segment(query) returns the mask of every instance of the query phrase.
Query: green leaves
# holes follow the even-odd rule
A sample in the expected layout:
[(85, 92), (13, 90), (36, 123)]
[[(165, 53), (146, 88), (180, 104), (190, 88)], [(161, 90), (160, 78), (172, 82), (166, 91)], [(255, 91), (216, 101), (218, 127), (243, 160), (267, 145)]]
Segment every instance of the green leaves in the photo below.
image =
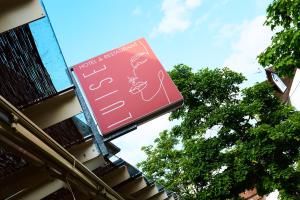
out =
[(265, 24), (271, 27), (271, 29), (278, 32), (272, 37), (272, 44), (262, 53), (258, 56), (258, 60), (261, 65), (265, 67), (273, 66), (278, 73), (282, 76), (292, 76), (294, 72), (294, 69), (300, 66), (300, 26), (300, 0), (274, 0), (274, 2), (268, 7), (267, 12), (267, 19)]
[(160, 137), (155, 140), (155, 144), (156, 144), (155, 148), (152, 146), (143, 147), (142, 149), (148, 157), (148, 159), (138, 164), (138, 168), (140, 166), (145, 173), (147, 177), (158, 180), (158, 183), (163, 184), (167, 188), (172, 190), (178, 192), (184, 189), (181, 178), (178, 176), (180, 173), (180, 160), (182, 156), (182, 152), (176, 149), (176, 145), (179, 143), (178, 139), (174, 137), (169, 132), (165, 131), (160, 133)]
[[(281, 103), (274, 95), (271, 86), (266, 83), (260, 83), (241, 92), (239, 86), (246, 78), (226, 68), (222, 69), (212, 69), (205, 68), (196, 72), (186, 65), (181, 64), (176, 66), (169, 73), (171, 77), (184, 97), (184, 106), (171, 113), (170, 119), (180, 119), (181, 123), (171, 130), (162, 133), (153, 146), (143, 147), (149, 159), (139, 165), (148, 176), (158, 180), (170, 189), (175, 191), (184, 199), (223, 199), (239, 199), (239, 193), (247, 189), (256, 188), (259, 194), (267, 194), (278, 188), (282, 200), (299, 199), (300, 193), (300, 171), (299, 167), (300, 149), (300, 114), (288, 106)], [(265, 24), (275, 31), (271, 45), (257, 57), (259, 62), (264, 67), (272, 66), (280, 76), (292, 76), (295, 68), (300, 67), (300, 0), (274, 0), (267, 9), (267, 18)]]
[[(209, 123), (207, 121), (214, 118), (209, 115), (218, 115), (219, 109), (223, 109), (227, 104), (231, 104), (237, 101), (237, 96), (239, 92), (238, 84), (242, 83), (246, 79), (240, 74), (233, 72), (227, 68), (210, 70), (207, 68), (201, 70), (195, 73), (192, 72), (191, 68), (182, 64), (176, 66), (169, 73), (175, 83), (184, 96), (184, 106), (171, 114), (170, 119), (183, 119), (182, 125), (184, 124), (179, 132), (181, 132), (183, 137), (191, 137), (190, 133), (197, 134), (203, 134), (208, 127)], [(211, 122), (212, 126), (215, 124)]]
[(155, 179), (180, 195), (182, 199), (238, 199), (242, 191), (256, 187), (259, 194), (268, 194), (276, 189), (289, 198), (299, 194), (291, 190), (299, 188), (299, 172), (295, 164), (299, 159), (300, 135), (300, 114), (288, 106), (283, 104), (274, 96), (272, 88), (268, 83), (260, 83), (241, 92), (238, 85), (245, 80), (243, 76), (228, 69), (202, 69), (194, 73), (189, 66), (183, 65), (178, 65), (169, 73), (185, 98), (184, 106), (172, 113), (171, 119), (181, 119), (181, 123), (169, 131), (163, 131), (155, 141), (154, 146), (142, 147), (149, 158), (138, 165), (150, 177)]
[(298, 0), (274, 0), (273, 3), (268, 6), (267, 11), (267, 19), (265, 23), (265, 24), (269, 26), (273, 29), (280, 26), (284, 28), (297, 27), (299, 28), (300, 24), (299, 25), (300, 17), (300, 11), (299, 13), (300, 5), (300, 1)]

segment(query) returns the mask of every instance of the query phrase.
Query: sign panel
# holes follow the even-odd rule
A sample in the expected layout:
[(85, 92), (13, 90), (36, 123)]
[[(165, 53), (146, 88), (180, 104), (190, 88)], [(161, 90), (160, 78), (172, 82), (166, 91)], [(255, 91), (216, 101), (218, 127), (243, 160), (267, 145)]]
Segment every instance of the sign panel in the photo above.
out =
[(274, 73), (271, 73), (272, 79), (281, 92), (284, 93), (286, 91), (287, 87), (278, 75)]
[(73, 66), (73, 69), (90, 105), (103, 136), (109, 135), (125, 127), (135, 124), (140, 124), (152, 118), (167, 112), (181, 105), (183, 101), (183, 97), (178, 90), (145, 40), (144, 38), (133, 42), (88, 60)]

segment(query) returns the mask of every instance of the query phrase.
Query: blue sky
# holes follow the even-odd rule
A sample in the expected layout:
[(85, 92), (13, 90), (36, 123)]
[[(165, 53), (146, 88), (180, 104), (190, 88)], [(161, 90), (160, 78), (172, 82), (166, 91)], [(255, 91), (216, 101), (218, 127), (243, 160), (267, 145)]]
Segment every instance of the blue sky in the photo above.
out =
[[(181, 63), (187, 64), (195, 70), (205, 67), (229, 67), (234, 70), (244, 73), (249, 80), (246, 85), (265, 79), (264, 75), (256, 60), (256, 56), (269, 45), (272, 34), (270, 30), (263, 26), (266, 8), (271, 0), (162, 0), (158, 1), (144, 0), (118, 1), (114, 0), (106, 1), (92, 0), (86, 1), (72, 0), (43, 0), (63, 54), (68, 67), (142, 37), (146, 39), (166, 69), (170, 70), (175, 65)], [(146, 157), (140, 150), (141, 146), (151, 144), (160, 131), (170, 128), (174, 122), (169, 123), (167, 114), (142, 126), (135, 131), (113, 141), (122, 149), (119, 156), (134, 164)], [(57, 64), (49, 70), (57, 88), (61, 89), (69, 84), (61, 64)], [(49, 38), (49, 45), (55, 42)], [(37, 30), (38, 24), (34, 24)]]
[[(216, 67), (222, 66), (223, 62), (230, 54), (230, 45), (232, 41), (236, 39), (235, 34), (238, 34), (238, 26), (244, 22), (253, 20), (257, 16), (261, 16), (265, 15), (265, 9), (269, 1), (261, 0), (200, 0), (191, 0), (187, 1), (179, 0), (151, 1), (147, 0), (115, 1), (117, 0), (107, 1), (91, 0), (87, 2), (76, 0), (43, 0), (68, 65), (71, 66), (89, 58), (95, 56), (141, 37), (145, 37), (162, 62), (166, 69), (171, 69), (173, 65), (180, 63), (185, 63), (194, 68), (200, 68), (205, 66)], [(226, 26), (230, 28), (226, 34), (222, 33), (222, 28), (226, 30)], [(190, 6), (184, 5), (191, 1)], [(172, 14), (172, 9), (175, 10)]]

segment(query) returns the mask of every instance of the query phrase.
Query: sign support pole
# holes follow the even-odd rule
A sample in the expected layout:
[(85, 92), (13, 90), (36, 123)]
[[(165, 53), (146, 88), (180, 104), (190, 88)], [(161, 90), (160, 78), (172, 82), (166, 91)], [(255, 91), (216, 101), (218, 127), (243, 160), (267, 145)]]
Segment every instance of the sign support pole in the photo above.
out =
[(52, 31), (53, 31), (55, 39), (59, 48), (60, 53), (62, 56), (65, 65), (67, 69), (66, 70), (71, 82), (72, 82), (75, 87), (75, 91), (78, 97), (79, 102), (81, 106), (87, 122), (91, 129), (94, 136), (97, 149), (101, 155), (106, 156), (108, 155), (108, 151), (105, 144), (102, 136), (100, 133), (100, 131), (97, 126), (88, 106), (85, 102), (84, 98), (85, 98), (82, 94), (78, 83), (72, 73), (72, 69), (68, 68), (67, 64), (59, 44), (51, 22), (46, 11), (46, 9), (44, 4), (41, 0), (42, 7), (43, 7), (50, 25)]
[(71, 81), (75, 86), (75, 90), (79, 101), (82, 107), (83, 112), (86, 120), (91, 129), (94, 136), (95, 142), (99, 152), (101, 155), (106, 156), (109, 154), (106, 146), (104, 142), (105, 142), (95, 121), (85, 100), (84, 101), (84, 97), (82, 94), (80, 90), (80, 87), (73, 74), (72, 69), (67, 69), (67, 73), (69, 76)]

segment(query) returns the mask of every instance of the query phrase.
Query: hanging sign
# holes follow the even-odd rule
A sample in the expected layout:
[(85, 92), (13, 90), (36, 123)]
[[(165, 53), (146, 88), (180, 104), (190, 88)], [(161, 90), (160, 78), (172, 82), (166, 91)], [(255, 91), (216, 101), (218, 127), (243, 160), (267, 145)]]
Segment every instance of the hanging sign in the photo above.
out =
[(175, 85), (145, 40), (146, 39), (140, 39), (128, 44), (73, 66), (74, 71), (91, 108), (100, 129), (104, 137), (110, 135), (119, 131), (123, 128), (133, 125), (138, 125), (167, 112), (182, 105), (183, 98)]

